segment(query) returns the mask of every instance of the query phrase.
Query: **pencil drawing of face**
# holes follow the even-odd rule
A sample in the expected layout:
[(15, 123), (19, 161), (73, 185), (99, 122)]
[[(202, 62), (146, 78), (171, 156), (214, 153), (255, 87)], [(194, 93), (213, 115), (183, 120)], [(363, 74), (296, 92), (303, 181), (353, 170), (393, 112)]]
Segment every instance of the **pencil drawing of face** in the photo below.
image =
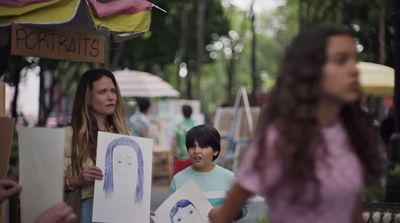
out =
[[(105, 172), (103, 190), (105, 192), (106, 198), (110, 198), (114, 194), (114, 189), (129, 193), (131, 191), (136, 203), (141, 203), (143, 198), (143, 180), (144, 176), (143, 169), (143, 157), (140, 146), (133, 140), (127, 137), (122, 137), (111, 141), (107, 147), (105, 162)], [(129, 197), (128, 193), (127, 197)]]
[(137, 165), (136, 156), (135, 152), (130, 147), (126, 146), (118, 146), (114, 149), (113, 160), (113, 174), (114, 192), (118, 192), (124, 196), (129, 195), (129, 191), (134, 191), (136, 181), (137, 177), (136, 169)]
[(171, 223), (201, 223), (203, 222), (201, 216), (199, 212), (195, 206), (191, 201), (184, 199), (177, 201), (176, 203), (171, 209), (170, 213), (170, 217)]

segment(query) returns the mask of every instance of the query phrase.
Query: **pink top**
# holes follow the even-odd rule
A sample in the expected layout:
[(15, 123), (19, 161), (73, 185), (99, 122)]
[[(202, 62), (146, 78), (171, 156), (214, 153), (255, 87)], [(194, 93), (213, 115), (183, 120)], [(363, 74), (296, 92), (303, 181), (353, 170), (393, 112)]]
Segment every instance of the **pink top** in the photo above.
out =
[[(352, 220), (352, 215), (358, 196), (363, 185), (363, 172), (361, 164), (357, 156), (352, 150), (347, 136), (345, 130), (340, 123), (322, 129), (322, 134), (327, 146), (327, 152), (325, 158), (321, 157), (317, 160), (316, 167), (316, 174), (320, 182), (320, 203), (316, 206), (312, 208), (299, 202), (295, 205), (291, 205), (289, 200), (284, 198), (294, 186), (288, 184), (280, 187), (272, 193), (271, 186), (274, 185), (282, 174), (282, 164), (276, 157), (276, 152), (274, 149), (274, 144), (277, 138), (277, 131), (273, 128), (269, 128), (267, 136), (267, 153), (264, 158), (265, 162), (265, 167), (263, 171), (259, 172), (255, 171), (253, 165), (255, 157), (257, 156), (254, 142), (249, 148), (245, 161), (238, 174), (237, 183), (246, 189), (254, 193), (262, 196), (266, 199), (269, 209), (268, 215), (273, 223), (307, 223), (311, 222), (316, 223), (350, 223)], [(304, 193), (306, 198), (312, 197), (316, 192), (309, 188)], [(264, 178), (259, 177), (263, 174)], [(265, 182), (261, 181), (265, 178)]]

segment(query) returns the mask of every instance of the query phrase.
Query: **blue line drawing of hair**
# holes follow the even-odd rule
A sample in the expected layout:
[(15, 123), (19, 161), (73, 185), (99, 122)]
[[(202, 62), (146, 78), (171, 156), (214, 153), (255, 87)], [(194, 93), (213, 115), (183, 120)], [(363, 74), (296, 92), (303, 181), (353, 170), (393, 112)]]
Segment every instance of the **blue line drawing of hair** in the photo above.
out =
[(170, 217), (171, 223), (174, 223), (173, 219), (175, 215), (176, 215), (179, 210), (180, 209), (188, 206), (191, 205), (194, 207), (197, 212), (199, 212), (194, 204), (190, 201), (186, 199), (182, 199), (178, 201), (177, 201), (173, 207), (171, 208), (170, 213)]
[(110, 198), (112, 194), (114, 189), (113, 178), (113, 155), (114, 149), (118, 146), (127, 146), (131, 148), (135, 151), (137, 157), (138, 171), (137, 178), (138, 176), (135, 192), (135, 203), (142, 203), (143, 195), (144, 171), (143, 156), (139, 144), (130, 138), (126, 137), (120, 137), (110, 142), (108, 146), (106, 151), (105, 164), (105, 171), (103, 189), (106, 195), (106, 198)]

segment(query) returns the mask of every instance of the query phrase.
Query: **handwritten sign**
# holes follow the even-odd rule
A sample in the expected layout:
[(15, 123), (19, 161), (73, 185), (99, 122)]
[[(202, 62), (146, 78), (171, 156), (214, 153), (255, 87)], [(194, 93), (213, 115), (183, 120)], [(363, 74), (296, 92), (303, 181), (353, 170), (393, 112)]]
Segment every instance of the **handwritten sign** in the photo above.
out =
[(41, 29), (23, 26), (22, 25), (12, 24), (11, 54), (15, 55), (30, 56), (35, 56), (53, 59), (61, 59), (75, 61), (95, 62), (104, 63), (105, 54), (104, 51), (106, 41), (104, 36), (97, 35), (90, 33), (83, 33), (71, 32), (47, 29)]

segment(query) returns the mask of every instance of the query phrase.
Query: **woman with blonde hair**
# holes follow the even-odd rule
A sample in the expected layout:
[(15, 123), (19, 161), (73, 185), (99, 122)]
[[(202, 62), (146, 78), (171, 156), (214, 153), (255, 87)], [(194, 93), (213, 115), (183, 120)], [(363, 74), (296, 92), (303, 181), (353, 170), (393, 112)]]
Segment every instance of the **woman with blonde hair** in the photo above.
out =
[(93, 195), (94, 189), (94, 180), (101, 180), (103, 176), (102, 170), (95, 166), (96, 155), (97, 137), (98, 131), (109, 132), (128, 135), (129, 133), (126, 125), (124, 119), (121, 96), (119, 88), (114, 76), (110, 71), (103, 69), (93, 69), (85, 72), (79, 81), (74, 100), (71, 123), (72, 127), (67, 128), (66, 139), (65, 158), (64, 163), (65, 187), (69, 190), (81, 189), (81, 200), (80, 223), (92, 222)]

